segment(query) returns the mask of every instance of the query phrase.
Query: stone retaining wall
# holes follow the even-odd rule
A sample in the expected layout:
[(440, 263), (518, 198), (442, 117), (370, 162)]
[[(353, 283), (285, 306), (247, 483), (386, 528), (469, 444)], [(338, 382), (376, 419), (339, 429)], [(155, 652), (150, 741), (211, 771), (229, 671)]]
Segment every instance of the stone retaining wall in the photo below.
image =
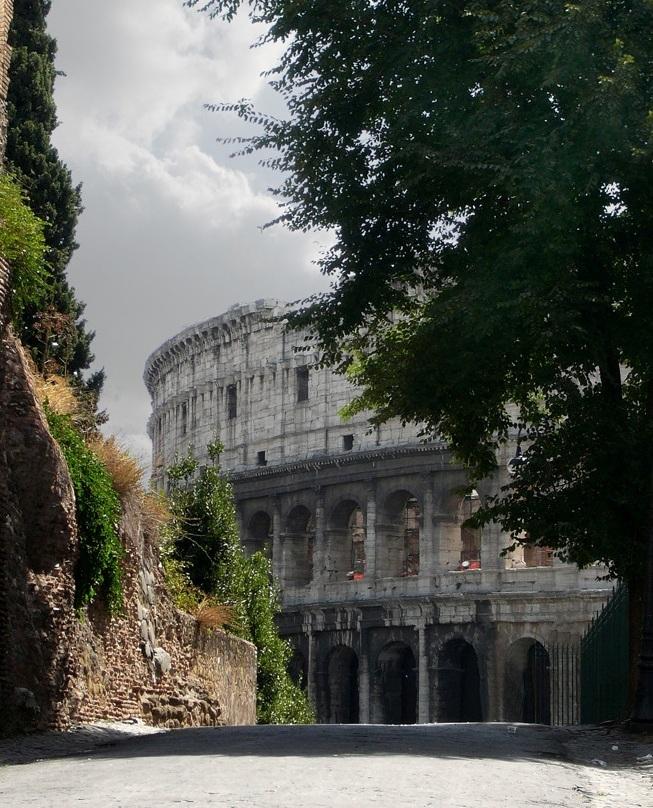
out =
[(155, 725), (170, 727), (255, 723), (256, 655), (254, 646), (220, 631), (202, 628), (194, 618), (175, 609), (168, 599), (163, 582), (155, 543), (144, 525), (138, 502), (127, 503), (122, 525), (123, 542), (126, 550), (124, 587), (125, 607), (124, 614), (109, 618), (101, 606), (89, 609), (88, 620), (80, 625), (76, 675), (71, 694), (74, 715), (80, 720), (89, 721), (105, 718), (123, 719), (137, 717)]
[[(168, 600), (163, 583), (154, 536), (148, 530), (136, 501), (125, 505), (121, 531), (125, 552), (125, 606), (122, 615), (110, 617), (100, 603), (80, 617), (74, 610), (74, 569), (78, 548), (74, 492), (64, 459), (50, 432), (37, 398), (26, 357), (9, 324), (10, 266), (0, 257), (0, 735), (35, 729), (63, 729), (75, 722), (105, 718), (141, 717), (149, 723), (168, 727), (255, 723), (256, 702), (256, 652), (252, 645), (218, 631), (202, 629), (193, 618), (177, 611)], [(12, 12), (12, 0), (0, 0), (0, 165), (6, 141), (6, 101), (10, 55), (7, 38)]]

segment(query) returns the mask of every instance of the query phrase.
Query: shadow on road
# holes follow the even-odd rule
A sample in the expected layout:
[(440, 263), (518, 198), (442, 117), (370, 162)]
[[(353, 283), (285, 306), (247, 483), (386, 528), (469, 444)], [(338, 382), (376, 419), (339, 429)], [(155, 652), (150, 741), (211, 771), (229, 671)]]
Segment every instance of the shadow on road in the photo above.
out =
[(459, 759), (518, 760), (566, 759), (566, 730), (536, 725), (484, 724), (439, 724), (404, 726), (374, 725), (347, 725), (271, 726), (205, 728), (185, 729), (134, 737), (118, 733), (106, 733), (93, 740), (90, 736), (76, 743), (68, 742), (65, 734), (59, 734), (58, 740), (51, 735), (49, 743), (26, 743), (12, 751), (0, 750), (0, 760), (6, 763), (30, 763), (39, 760), (76, 756), (110, 759), (179, 756), (315, 757), (373, 755), (404, 755)]

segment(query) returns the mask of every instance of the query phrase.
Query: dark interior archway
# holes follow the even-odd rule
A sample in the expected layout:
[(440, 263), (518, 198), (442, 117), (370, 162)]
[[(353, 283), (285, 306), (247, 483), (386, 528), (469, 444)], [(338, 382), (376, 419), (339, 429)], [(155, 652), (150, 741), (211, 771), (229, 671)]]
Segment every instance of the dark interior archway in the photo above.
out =
[(258, 511), (251, 518), (248, 525), (244, 542), (243, 542), (246, 553), (249, 555), (259, 551), (269, 554), (269, 550), (271, 531), (271, 520), (269, 515), (263, 511)]
[(303, 690), (307, 690), (307, 665), (305, 657), (299, 650), (295, 649), (288, 664), (288, 671), (290, 676), (294, 683), (298, 685)]
[(359, 715), (358, 657), (352, 649), (343, 645), (338, 645), (329, 654), (327, 665), (327, 723), (358, 723)]
[(395, 642), (386, 646), (379, 654), (376, 673), (377, 679), (376, 687), (380, 710), (381, 723), (392, 724), (414, 724), (417, 720), (417, 674), (415, 657), (410, 647), (402, 642)]
[(478, 510), (481, 504), (480, 498), (478, 492), (474, 489), (464, 497), (460, 506), (460, 515), (462, 520), (461, 529), (461, 546), (460, 565), (461, 569), (476, 569), (481, 567), (481, 529), (472, 527), (466, 523)]
[(476, 653), (472, 645), (461, 638), (456, 638), (446, 642), (440, 653), (438, 661), (438, 721), (443, 722), (479, 722), (483, 720), (478, 662)]
[(550, 662), (548, 653), (542, 644), (531, 638), (522, 638), (511, 646), (507, 657), (505, 687), (504, 708), (506, 720), (532, 723), (551, 724), (550, 702)]
[(400, 490), (391, 494), (385, 499), (380, 520), (377, 525), (377, 574), (381, 577), (410, 576), (419, 574), (419, 547), (421, 512), (417, 498), (408, 491)]
[(283, 539), (283, 579), (285, 584), (291, 586), (304, 586), (311, 582), (313, 574), (314, 538), (314, 524), (311, 512), (304, 505), (298, 505), (291, 510), (287, 517)]
[(329, 522), (328, 537), (329, 542), (328, 563), (329, 579), (333, 581), (362, 578), (365, 571), (365, 541), (366, 535), (365, 518), (362, 510), (355, 500), (346, 500), (339, 503), (333, 511)]

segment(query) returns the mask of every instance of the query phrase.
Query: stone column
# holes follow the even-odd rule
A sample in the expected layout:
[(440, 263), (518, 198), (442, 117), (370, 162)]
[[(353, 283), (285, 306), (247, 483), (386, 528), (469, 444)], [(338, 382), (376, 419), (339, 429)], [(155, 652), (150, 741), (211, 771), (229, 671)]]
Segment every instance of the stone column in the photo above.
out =
[(426, 640), (426, 627), (424, 623), (419, 623), (416, 627), (418, 634), (418, 723), (428, 723), (430, 716), (430, 688), (429, 675), (428, 652)]
[(307, 631), (308, 639), (307, 681), (307, 694), (310, 703), (317, 714), (316, 689), (316, 659), (315, 638), (312, 630), (312, 626), (309, 626)]
[(365, 634), (361, 631), (361, 636), (359, 666), (359, 724), (370, 724), (370, 685), (369, 662), (369, 656)]
[(503, 547), (509, 545), (509, 538), (504, 536), (500, 525), (495, 523), (491, 523), (483, 527), (481, 535), (481, 566), (483, 570), (491, 571), (496, 571), (505, 569), (505, 560), (500, 554)]
[(315, 514), (315, 529), (314, 546), (313, 569), (313, 584), (323, 584), (325, 580), (327, 552), (327, 544), (324, 496), (321, 489), (316, 489)]
[(280, 586), (282, 581), (283, 561), (282, 555), (283, 551), (281, 540), (281, 516), (279, 498), (274, 496), (272, 507), (272, 526), (273, 538), (272, 561), (273, 576), (275, 580)]
[(435, 539), (434, 535), (433, 512), (433, 499), (432, 482), (429, 476), (427, 477), (422, 506), (422, 513), (421, 528), (419, 538), (419, 575), (427, 577), (433, 574), (435, 549), (434, 543)]
[(366, 526), (365, 549), (365, 578), (374, 581), (376, 577), (376, 536), (377, 516), (376, 487), (374, 481), (371, 481), (368, 491), (366, 509)]
[(433, 541), (432, 564), (432, 574), (441, 574), (458, 569), (460, 558), (460, 525), (448, 514), (434, 513), (432, 519)]

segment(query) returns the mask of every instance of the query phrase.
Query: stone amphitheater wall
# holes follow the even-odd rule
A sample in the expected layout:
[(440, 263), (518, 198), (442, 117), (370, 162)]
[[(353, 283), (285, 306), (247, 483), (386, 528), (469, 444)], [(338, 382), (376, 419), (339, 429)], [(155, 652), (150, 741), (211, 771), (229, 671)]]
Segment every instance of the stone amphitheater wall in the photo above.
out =
[[(421, 441), (418, 427), (393, 423), (371, 430), (365, 413), (343, 423), (338, 411), (355, 396), (355, 388), (331, 371), (311, 368), (315, 355), (298, 349), (304, 344), (302, 337), (284, 330), (285, 307), (275, 301), (257, 301), (185, 330), (151, 354), (144, 375), (154, 405), (150, 428), (154, 449), (154, 482), (165, 488), (165, 467), (192, 445), (200, 463), (208, 462), (204, 446), (217, 435), (226, 445), (221, 461), (234, 486), (242, 539), (247, 550), (268, 552), (282, 599), (281, 630), (294, 647), (293, 673), (306, 689), (321, 722), (418, 722), (456, 720), (518, 720), (571, 723), (578, 719), (578, 642), (586, 626), (608, 597), (611, 585), (599, 579), (604, 569), (577, 570), (545, 550), (527, 555), (522, 548), (503, 552), (513, 542), (494, 524), (470, 535), (463, 523), (480, 500), (498, 491), (508, 480), (507, 465), (516, 447), (503, 449), (496, 474), (470, 491), (465, 473), (443, 443)], [(538, 682), (538, 695), (524, 689), (530, 680)], [(299, 386), (308, 366), (308, 388)]]
[[(152, 399), (152, 415), (149, 422), (149, 433), (153, 443), (153, 480), (162, 484), (164, 472), (178, 454), (183, 454), (192, 446), (200, 462), (206, 462), (205, 446), (218, 435), (226, 448), (221, 459), (224, 468), (231, 472), (376, 448), (418, 442), (418, 429), (395, 422), (371, 430), (365, 413), (344, 422), (339, 414), (341, 408), (353, 398), (354, 388), (346, 379), (327, 368), (313, 368), (317, 357), (312, 351), (304, 351), (305, 341), (302, 335), (286, 331), (283, 320), (287, 307), (275, 300), (263, 300), (248, 306), (236, 306), (223, 315), (189, 328), (162, 345), (147, 360), (144, 378)], [(305, 398), (300, 391), (302, 372), (307, 374)]]

